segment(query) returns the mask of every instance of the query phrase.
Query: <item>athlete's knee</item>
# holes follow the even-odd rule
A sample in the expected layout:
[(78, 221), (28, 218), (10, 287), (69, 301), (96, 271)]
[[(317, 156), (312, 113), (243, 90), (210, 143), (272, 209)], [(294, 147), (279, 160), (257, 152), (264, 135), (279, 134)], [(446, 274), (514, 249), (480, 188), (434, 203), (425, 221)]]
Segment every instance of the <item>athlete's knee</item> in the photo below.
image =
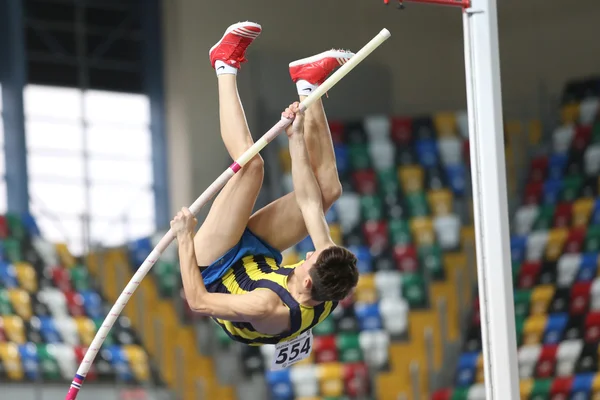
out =
[(259, 155), (257, 155), (254, 157), (244, 165), (241, 172), (245, 175), (250, 176), (262, 182), (264, 175), (264, 159)]
[(334, 176), (330, 176), (328, 179), (320, 181), (320, 188), (321, 188), (323, 204), (325, 209), (327, 209), (333, 205), (340, 197), (342, 194), (342, 185), (336, 173)]

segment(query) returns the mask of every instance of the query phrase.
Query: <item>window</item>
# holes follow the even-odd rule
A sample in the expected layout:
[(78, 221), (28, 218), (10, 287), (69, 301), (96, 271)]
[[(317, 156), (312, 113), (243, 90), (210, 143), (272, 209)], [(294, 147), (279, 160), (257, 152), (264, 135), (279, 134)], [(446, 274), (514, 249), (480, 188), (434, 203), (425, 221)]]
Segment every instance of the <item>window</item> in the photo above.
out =
[(154, 202), (151, 149), (150, 116), (149, 102), (146, 96), (102, 91), (83, 91), (75, 89), (30, 85), (25, 90), (26, 129), (32, 210), (44, 235), (50, 240), (67, 242), (73, 253), (80, 254), (85, 248), (85, 238), (89, 234), (90, 242), (107, 246), (122, 245), (125, 241), (149, 235), (154, 232)]

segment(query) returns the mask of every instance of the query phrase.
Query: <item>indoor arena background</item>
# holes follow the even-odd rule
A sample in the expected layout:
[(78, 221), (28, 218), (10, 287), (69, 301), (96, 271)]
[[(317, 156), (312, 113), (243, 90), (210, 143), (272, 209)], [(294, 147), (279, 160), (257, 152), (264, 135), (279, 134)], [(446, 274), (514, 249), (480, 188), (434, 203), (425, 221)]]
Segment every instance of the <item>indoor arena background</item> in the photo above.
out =
[[(79, 396), (83, 399), (274, 399), (478, 400), (484, 398), (472, 225), (462, 26), (459, 9), (408, 3), (402, 12), (377, 0), (229, 1), (165, 0), (0, 0), (0, 139), (2, 143), (0, 197), (0, 399), (61, 399), (96, 329), (134, 271), (164, 233), (175, 210), (190, 204), (230, 163), (219, 134), (216, 80), (207, 53), (229, 24), (247, 19), (262, 24), (263, 33), (253, 46), (239, 76), (241, 98), (255, 139), (274, 124), (283, 108), (297, 97), (286, 67), (290, 61), (332, 48), (358, 49), (385, 26), (393, 37), (331, 91), (325, 103), (345, 193), (328, 217), (334, 238), (357, 252), (362, 276), (356, 294), (315, 331), (315, 348), (310, 363), (279, 373), (268, 373), (268, 352), (231, 343), (209, 320), (193, 316), (182, 297), (175, 248), (170, 248), (150, 273), (117, 322)], [(600, 5), (597, 0), (500, 0), (498, 13), (515, 306), (522, 399), (599, 397), (600, 281), (596, 278), (600, 252), (600, 47), (598, 40)], [(284, 139), (264, 148), (266, 179), (257, 207), (289, 190), (289, 157)], [(311, 249), (306, 240), (285, 254), (291, 261)]]

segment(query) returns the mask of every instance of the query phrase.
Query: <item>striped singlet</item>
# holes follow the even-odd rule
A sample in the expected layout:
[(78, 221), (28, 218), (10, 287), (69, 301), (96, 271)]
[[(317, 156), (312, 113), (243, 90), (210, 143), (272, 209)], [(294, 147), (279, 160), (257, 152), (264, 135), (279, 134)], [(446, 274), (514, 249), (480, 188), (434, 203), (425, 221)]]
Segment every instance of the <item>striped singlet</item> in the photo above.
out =
[(273, 258), (262, 256), (246, 256), (236, 263), (219, 279), (211, 284), (207, 289), (211, 292), (215, 292), (231, 294), (243, 294), (259, 289), (268, 289), (276, 293), (282, 301), (290, 310), (290, 329), (278, 335), (270, 335), (257, 332), (250, 323), (242, 322), (233, 322), (221, 319), (213, 318), (227, 334), (233, 340), (249, 345), (276, 344), (296, 337), (323, 321), (337, 306), (337, 302), (328, 301), (313, 307), (302, 306), (290, 294), (287, 285), (287, 279), (289, 275), (301, 262), (293, 265), (279, 266)]

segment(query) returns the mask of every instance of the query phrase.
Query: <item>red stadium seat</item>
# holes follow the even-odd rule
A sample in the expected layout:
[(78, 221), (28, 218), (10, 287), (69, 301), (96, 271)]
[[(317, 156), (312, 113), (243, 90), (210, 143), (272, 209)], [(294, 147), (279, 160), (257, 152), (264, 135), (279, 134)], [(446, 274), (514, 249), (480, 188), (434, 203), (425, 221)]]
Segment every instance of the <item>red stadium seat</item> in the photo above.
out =
[(435, 392), (432, 397), (432, 400), (451, 400), (452, 396), (452, 389), (443, 389)]
[(543, 183), (538, 182), (534, 183), (530, 183), (526, 185), (525, 192), (524, 205), (539, 204), (543, 196)]
[(554, 216), (553, 222), (553, 226), (558, 228), (567, 227), (569, 226), (571, 221), (572, 215), (572, 203), (568, 202), (564, 202), (557, 205)]
[(313, 349), (316, 363), (324, 363), (333, 362), (338, 360), (338, 356), (336, 344), (336, 340), (335, 336), (331, 335), (332, 336), (318, 336), (314, 337)]
[(591, 139), (592, 133), (592, 126), (578, 126), (574, 136), (571, 143), (571, 147), (572, 149), (580, 152), (586, 149)]
[(398, 269), (402, 272), (415, 272), (418, 270), (417, 253), (415, 247), (408, 245), (410, 246), (398, 246), (394, 247), (393, 254), (396, 265)]
[(377, 252), (377, 251), (385, 249), (389, 245), (389, 240), (387, 223), (383, 221), (367, 221), (363, 226), (363, 232), (366, 242), (369, 247)]
[(70, 278), (70, 272), (65, 268), (59, 267), (61, 266), (56, 266), (51, 269), (52, 280), (55, 286), (59, 289), (64, 292), (69, 291), (72, 289)]
[(569, 235), (565, 244), (564, 251), (566, 253), (579, 253), (582, 251), (585, 238), (586, 234), (586, 227), (579, 227), (570, 229)]
[(571, 288), (569, 309), (571, 315), (581, 315), (585, 313), (588, 309), (590, 300), (590, 293), (592, 282), (577, 282)]
[(343, 144), (344, 142), (344, 125), (342, 122), (336, 121), (329, 121), (329, 126), (331, 133), (333, 143), (338, 144)]
[(356, 190), (359, 194), (366, 195), (375, 193), (377, 188), (376, 177), (376, 173), (372, 170), (363, 170), (361, 171), (357, 171), (352, 174), (354, 186)]
[(471, 322), (471, 326), (480, 326), (481, 324), (481, 313), (479, 299), (480, 298), (476, 297), (473, 302), (473, 312)]
[(70, 314), (74, 317), (84, 316), (86, 315), (85, 310), (83, 306), (83, 299), (81, 295), (77, 292), (73, 291), (66, 291), (64, 293), (67, 305), (67, 308)]
[(552, 384), (550, 393), (551, 397), (551, 400), (567, 399), (571, 392), (571, 388), (573, 384), (574, 377), (559, 377), (555, 378)]
[(548, 159), (545, 155), (541, 157), (538, 157), (532, 160), (530, 170), (528, 181), (532, 183), (537, 182), (543, 182), (545, 179), (548, 166)]
[(6, 239), (8, 236), (8, 225), (6, 219), (7, 218), (3, 215), (0, 215), (0, 239)]
[(586, 315), (585, 324), (585, 330), (584, 337), (586, 342), (591, 343), (597, 343), (600, 339), (600, 312), (591, 312)]
[(554, 376), (555, 372), (557, 359), (556, 359), (558, 348), (557, 344), (544, 346), (538, 358), (535, 373), (537, 378), (548, 378)]
[[(77, 364), (81, 364), (83, 361), (85, 354), (87, 350), (87, 347), (79, 346), (75, 346), (74, 349), (75, 357)], [(96, 369), (94, 364), (93, 363), (89, 371), (86, 376), (86, 382), (89, 381), (93, 381), (97, 379), (97, 374)]]
[(468, 139), (465, 139), (463, 143), (463, 155), (465, 164), (469, 169), (470, 165), (470, 143)]
[(351, 364), (345, 364), (343, 367), (345, 393), (352, 398), (359, 398), (369, 393), (369, 373), (367, 367), (364, 363), (355, 363)]
[(518, 287), (522, 289), (526, 289), (531, 288), (535, 285), (542, 266), (542, 262), (527, 262), (522, 265), (519, 275), (518, 282)]
[(409, 118), (398, 117), (392, 118), (391, 125), (391, 137), (394, 142), (400, 146), (409, 146), (412, 141), (412, 120)]

